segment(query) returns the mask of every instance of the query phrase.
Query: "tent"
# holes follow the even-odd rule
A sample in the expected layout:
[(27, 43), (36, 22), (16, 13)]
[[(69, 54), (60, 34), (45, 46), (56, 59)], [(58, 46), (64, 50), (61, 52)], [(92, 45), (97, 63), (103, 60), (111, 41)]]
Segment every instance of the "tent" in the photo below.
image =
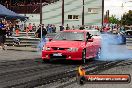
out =
[(29, 17), (22, 16), (8, 9), (4, 6), (0, 4), (0, 17), (5, 17), (7, 19), (18, 19), (23, 20), (23, 21), (27, 19)]

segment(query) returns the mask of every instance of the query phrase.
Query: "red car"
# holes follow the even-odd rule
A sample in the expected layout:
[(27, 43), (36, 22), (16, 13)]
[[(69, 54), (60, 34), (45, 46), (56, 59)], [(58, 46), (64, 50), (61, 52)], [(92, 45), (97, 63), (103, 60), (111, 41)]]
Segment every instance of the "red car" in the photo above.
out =
[(58, 59), (75, 60), (81, 60), (84, 64), (86, 61), (86, 59), (98, 57), (100, 56), (100, 48), (101, 50), (100, 41), (100, 37), (98, 36), (91, 36), (91, 35), (88, 30), (66, 30), (61, 32), (60, 32), (55, 36), (53, 40), (45, 44), (42, 51), (42, 58), (44, 61), (54, 59)]

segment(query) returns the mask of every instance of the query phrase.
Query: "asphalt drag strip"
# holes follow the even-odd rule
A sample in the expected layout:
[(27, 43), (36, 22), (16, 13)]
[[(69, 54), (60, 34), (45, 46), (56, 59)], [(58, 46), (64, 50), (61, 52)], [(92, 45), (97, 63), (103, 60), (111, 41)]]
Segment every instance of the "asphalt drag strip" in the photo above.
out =
[[(96, 84), (98, 83), (94, 84), (96, 83), (91, 84), (93, 83), (90, 84), (86, 83), (85, 85), (81, 85), (77, 84), (76, 78), (72, 79), (70, 79), (66, 82), (62, 83), (58, 83), (58, 85), (56, 82), (56, 85), (48, 87), (47, 88), (132, 88), (132, 82), (123, 84), (118, 83), (120, 84), (110, 84), (112, 83), (107, 84), (101, 83), (103, 84)], [(126, 60), (124, 61), (123, 61), (119, 63), (118, 63), (109, 69), (103, 70), (99, 72), (96, 73), (96, 72), (93, 74), (128, 74), (132, 75), (132, 60)], [(40, 87), (42, 88), (46, 88), (47, 87)], [(132, 80), (132, 77), (131, 78)]]

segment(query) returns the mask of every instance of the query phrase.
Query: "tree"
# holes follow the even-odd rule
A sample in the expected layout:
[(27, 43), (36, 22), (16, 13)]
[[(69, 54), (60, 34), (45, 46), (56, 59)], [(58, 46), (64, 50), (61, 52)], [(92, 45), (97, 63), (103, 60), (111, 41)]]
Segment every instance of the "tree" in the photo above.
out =
[(124, 25), (128, 25), (128, 26), (132, 25), (132, 10), (129, 10), (127, 14), (126, 12), (121, 19), (121, 23)]
[(109, 23), (115, 24), (119, 24), (120, 22), (120, 20), (119, 19), (114, 16), (116, 15), (111, 15), (113, 16), (109, 17)]

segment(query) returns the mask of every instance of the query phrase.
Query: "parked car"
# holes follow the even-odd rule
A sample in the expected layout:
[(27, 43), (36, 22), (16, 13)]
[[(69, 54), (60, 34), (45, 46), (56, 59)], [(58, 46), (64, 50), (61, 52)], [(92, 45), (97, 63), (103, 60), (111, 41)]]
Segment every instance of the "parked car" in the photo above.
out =
[(119, 44), (126, 44), (127, 40), (129, 40), (131, 38), (132, 40), (132, 30), (126, 30), (126, 31), (118, 33), (118, 37), (120, 40)]
[(52, 41), (46, 43), (43, 48), (42, 53), (42, 60), (46, 61), (47, 60), (56, 60), (60, 59), (73, 60), (79, 60), (83, 62), (84, 63), (85, 63), (87, 59), (93, 58), (97, 57), (98, 58), (100, 57), (100, 53), (101, 47), (100, 45), (101, 39), (97, 37), (92, 37), (90, 33), (86, 30), (67, 30), (60, 32), (54, 37)]
[(130, 47), (131, 50), (132, 44), (132, 30), (128, 30), (125, 32), (126, 36), (125, 34), (126, 42), (127, 47)]
[(128, 38), (132, 38), (132, 30), (126, 30), (125, 33), (125, 37)]

